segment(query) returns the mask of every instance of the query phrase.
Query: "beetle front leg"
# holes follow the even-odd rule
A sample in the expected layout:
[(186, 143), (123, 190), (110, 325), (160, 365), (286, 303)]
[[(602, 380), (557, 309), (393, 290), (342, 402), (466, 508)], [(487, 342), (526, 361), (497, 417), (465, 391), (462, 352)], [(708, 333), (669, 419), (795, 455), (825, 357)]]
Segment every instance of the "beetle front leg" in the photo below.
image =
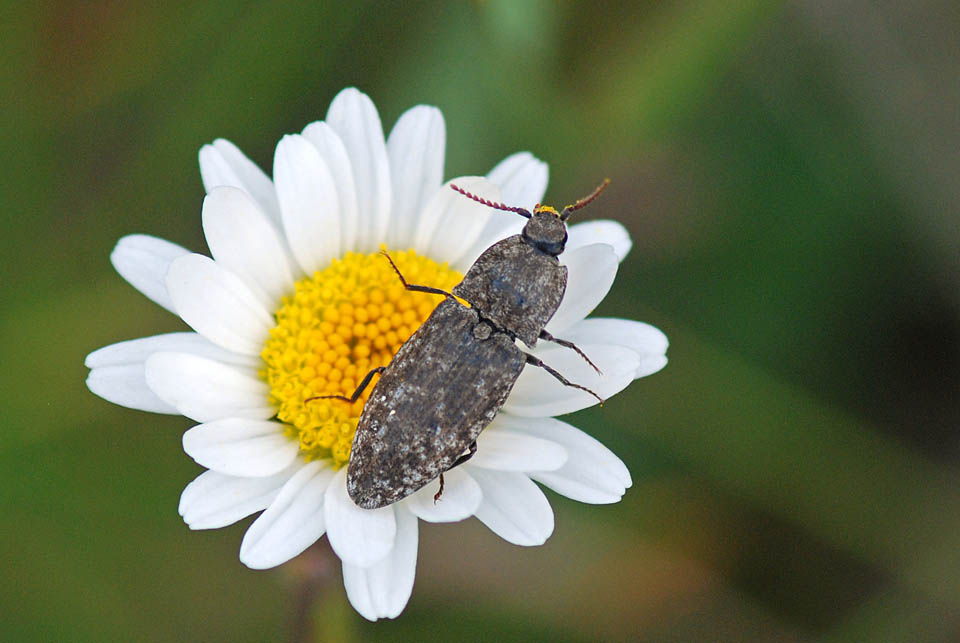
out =
[(555, 343), (561, 346), (569, 348), (573, 350), (581, 357), (600, 375), (603, 375), (599, 368), (595, 365), (583, 351), (572, 342), (555, 337), (545, 330), (540, 330), (539, 339)]
[(593, 391), (586, 387), (573, 383), (568, 380), (561, 374), (538, 358), (530, 354), (526, 354), (526, 361), (528, 364), (542, 368), (564, 385), (587, 392), (598, 400), (601, 407), (606, 401)]
[(390, 263), (394, 271), (397, 275), (406, 290), (431, 294), (436, 294), (443, 295), (452, 299), (455, 299), (454, 295), (444, 290), (428, 286), (409, 284), (385, 249), (380, 251), (385, 256)]
[[(477, 451), (477, 444), (475, 440), (468, 446), (469, 452), (458, 457), (457, 460), (446, 470), (448, 471), (464, 463), (474, 456)], [(439, 477), (440, 483), (440, 490), (435, 494), (434, 499), (435, 504), (440, 498), (444, 489), (444, 478), (442, 472)]]

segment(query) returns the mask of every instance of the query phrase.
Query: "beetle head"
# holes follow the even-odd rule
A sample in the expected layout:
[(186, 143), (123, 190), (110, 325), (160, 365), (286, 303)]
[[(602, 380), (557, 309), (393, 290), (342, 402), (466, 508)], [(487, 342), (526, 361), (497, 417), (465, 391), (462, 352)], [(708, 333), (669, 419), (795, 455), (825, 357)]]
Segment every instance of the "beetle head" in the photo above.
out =
[(521, 234), (524, 241), (541, 251), (551, 256), (557, 256), (563, 252), (567, 238), (567, 232), (565, 223), (555, 209), (549, 206), (543, 206), (538, 204), (535, 208), (531, 217), (524, 227)]
[(605, 179), (590, 195), (567, 206), (559, 214), (553, 207), (537, 204), (532, 214), (524, 208), (509, 206), (481, 198), (453, 184), (449, 185), (452, 189), (477, 202), (495, 209), (512, 212), (529, 219), (522, 232), (523, 240), (544, 253), (555, 257), (563, 252), (567, 238), (565, 221), (575, 211), (584, 207), (597, 197), (609, 185), (609, 179)]

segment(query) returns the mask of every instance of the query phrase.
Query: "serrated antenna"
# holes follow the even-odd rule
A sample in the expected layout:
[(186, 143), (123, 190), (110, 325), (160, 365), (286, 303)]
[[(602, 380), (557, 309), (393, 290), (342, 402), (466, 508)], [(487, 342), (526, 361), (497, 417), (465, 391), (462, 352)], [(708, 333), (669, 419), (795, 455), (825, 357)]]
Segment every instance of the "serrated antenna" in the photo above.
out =
[(603, 182), (588, 196), (582, 199), (578, 199), (574, 204), (566, 206), (562, 211), (559, 218), (565, 222), (571, 213), (584, 207), (594, 200), (610, 183), (610, 178), (605, 178)]
[(520, 207), (514, 207), (488, 200), (473, 194), (461, 188), (454, 184), (449, 184), (452, 189), (473, 200), (486, 206), (499, 210), (511, 212), (518, 214), (528, 219), (531, 217), (531, 213), (525, 209)]

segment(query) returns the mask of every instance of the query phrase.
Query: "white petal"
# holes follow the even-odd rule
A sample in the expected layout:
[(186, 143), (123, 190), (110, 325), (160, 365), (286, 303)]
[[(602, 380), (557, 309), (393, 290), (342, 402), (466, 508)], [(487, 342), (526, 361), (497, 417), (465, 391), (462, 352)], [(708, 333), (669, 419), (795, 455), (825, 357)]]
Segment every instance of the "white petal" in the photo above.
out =
[(561, 261), (568, 269), (568, 280), (564, 297), (557, 311), (545, 327), (547, 331), (558, 336), (575, 323), (584, 319), (603, 299), (609, 291), (617, 275), (618, 261), (612, 247), (605, 244), (593, 244), (562, 254)]
[(442, 183), (445, 147), (445, 127), (442, 113), (435, 107), (420, 105), (409, 110), (402, 115), (391, 132), (386, 143), (391, 175), (393, 202), (386, 242), (389, 248), (409, 248), (419, 214)]
[(358, 206), (355, 181), (348, 153), (340, 137), (324, 121), (317, 121), (305, 127), (301, 134), (316, 147), (332, 176), (336, 186), (340, 210), (340, 247), (343, 250), (356, 248), (358, 217)]
[(175, 260), (167, 273), (166, 284), (177, 311), (181, 318), (196, 331), (214, 343), (228, 350), (249, 355), (259, 355), (273, 323), (272, 318), (257, 298), (236, 275), (204, 256), (195, 253)]
[(415, 575), (418, 544), (418, 527), (416, 517), (401, 506), (394, 505), (397, 525), (396, 543), (390, 554), (380, 561), (365, 568), (343, 562), (343, 579), (348, 598), (359, 614), (373, 622), (379, 618), (396, 618), (406, 605), (411, 594)]
[(648, 324), (636, 321), (616, 318), (589, 318), (576, 323), (565, 332), (562, 338), (577, 343), (608, 343), (628, 347), (643, 356), (664, 355), (668, 347), (668, 340), (662, 331)]
[(495, 419), (493, 424), (483, 431), (477, 440), (477, 452), (470, 460), (471, 466), (500, 471), (548, 471), (557, 469), (565, 463), (568, 457), (565, 449), (560, 445), (551, 441), (532, 437), (503, 427), (503, 423)]
[(488, 174), (487, 178), (500, 187), (504, 204), (509, 206), (522, 207), (531, 211), (537, 203), (541, 203), (547, 186), (549, 176), (548, 165), (528, 152), (518, 152), (508, 157), (495, 166)]
[(146, 360), (145, 373), (147, 384), (162, 400), (178, 409), (182, 414), (201, 423), (229, 417), (237, 417), (253, 419), (268, 419), (277, 412), (268, 403), (269, 387), (251, 371), (229, 366), (213, 360), (184, 353), (159, 352), (152, 355)]
[(499, 188), (482, 177), (460, 177), (452, 180), (436, 191), (423, 210), (413, 240), (413, 246), (420, 253), (457, 266), (462, 256), (472, 247), (494, 211), (489, 207), (469, 199), (449, 187), (452, 183), (482, 198), (494, 201), (500, 200)]
[(127, 281), (148, 298), (170, 311), (176, 313), (173, 302), (168, 293), (164, 278), (172, 261), (179, 257), (189, 254), (188, 250), (170, 242), (152, 236), (136, 234), (126, 236), (120, 239), (111, 254), (110, 259), (117, 272)]
[[(592, 390), (604, 399), (608, 399), (624, 388), (634, 379), (641, 359), (636, 352), (620, 346), (597, 344), (584, 344), (579, 347), (600, 369), (603, 375), (598, 375), (581, 357), (571, 350), (560, 347), (543, 348), (538, 344), (535, 354), (569, 381)], [(542, 417), (560, 415), (583, 409), (598, 403), (597, 399), (584, 391), (564, 385), (542, 368), (529, 365), (524, 368), (503, 408), (505, 412), (524, 417)]]
[(92, 369), (86, 381), (88, 388), (95, 394), (113, 403), (127, 407), (156, 413), (179, 414), (177, 409), (163, 401), (147, 386), (144, 363), (149, 354), (160, 351), (188, 352), (255, 368), (257, 363), (252, 358), (227, 351), (212, 344), (195, 333), (184, 332), (159, 335), (116, 343), (97, 350), (86, 356), (85, 365)]
[(180, 499), (179, 512), (191, 529), (212, 529), (229, 525), (251, 514), (264, 509), (274, 500), (287, 480), (302, 466), (295, 464), (285, 470), (272, 476), (255, 478), (228, 476), (214, 471), (206, 471), (185, 487)]
[(391, 204), (391, 184), (389, 163), (380, 119), (376, 109), (370, 98), (353, 87), (341, 91), (332, 101), (325, 120), (340, 137), (350, 158), (356, 189), (358, 208), (358, 234), (356, 251), (367, 252), (375, 250), (378, 244), (385, 240)]
[(360, 567), (367, 567), (384, 558), (393, 548), (397, 529), (394, 513), (391, 506), (370, 510), (360, 508), (349, 498), (346, 488), (346, 477), (347, 467), (342, 467), (327, 489), (325, 507), (328, 539), (333, 550), (345, 563)]
[(579, 502), (590, 504), (612, 504), (620, 501), (625, 491), (622, 487), (610, 487), (597, 471), (598, 465), (592, 464), (581, 467), (572, 466), (555, 471), (545, 472), (534, 472), (530, 474), (533, 479), (560, 494)]
[(512, 472), (496, 472), (470, 467), (470, 473), (480, 485), (483, 493), (483, 499), (476, 513), (477, 518), (500, 537), (514, 544), (525, 546), (533, 546), (543, 544), (552, 533), (554, 526), (554, 516), (549, 503), (541, 490), (525, 474)]
[(284, 434), (284, 425), (277, 422), (239, 418), (227, 418), (196, 426), (185, 432), (182, 439), (184, 451), (199, 464), (209, 469), (229, 475), (260, 477), (274, 475), (292, 464), (299, 450), (298, 442)]
[(86, 379), (86, 385), (90, 391), (109, 402), (133, 409), (156, 413), (179, 415), (179, 411), (159, 398), (146, 384), (143, 362), (139, 364), (105, 366), (93, 368)]
[(568, 226), (568, 239), (565, 250), (566, 253), (591, 244), (602, 243), (609, 245), (613, 248), (618, 260), (622, 261), (629, 252), (632, 246), (632, 242), (629, 234), (625, 227), (617, 221), (609, 220), (593, 220)]
[(338, 192), (331, 173), (316, 147), (301, 135), (287, 135), (277, 145), (274, 163), (274, 174), (278, 196), (281, 206), (284, 228), (293, 253), (304, 272), (309, 275), (315, 271), (326, 267), (332, 259), (340, 255), (340, 209)]
[(85, 358), (85, 365), (89, 368), (108, 366), (141, 364), (154, 352), (183, 352), (213, 359), (226, 363), (256, 369), (261, 363), (260, 358), (231, 352), (217, 346), (196, 333), (190, 332), (178, 332), (158, 335), (125, 341), (106, 346), (91, 353)]
[(326, 489), (334, 474), (327, 464), (317, 460), (305, 465), (285, 484), (276, 498), (248, 529), (243, 539), (240, 550), (240, 561), (252, 569), (265, 569), (277, 566), (297, 556), (324, 534), (325, 524), (323, 507)]
[(443, 494), (435, 503), (434, 497), (439, 488), (438, 483), (428, 484), (407, 498), (403, 504), (419, 518), (428, 522), (454, 522), (463, 520), (474, 514), (482, 499), (482, 494), (479, 486), (461, 465), (444, 473), (445, 482)]
[(203, 202), (202, 217), (204, 233), (213, 258), (220, 264), (241, 278), (252, 291), (259, 296), (261, 303), (269, 310), (276, 308), (283, 296), (289, 294), (293, 287), (293, 278), (287, 258), (287, 253), (277, 230), (247, 193), (233, 187), (218, 187), (210, 192)]
[(208, 194), (220, 186), (229, 186), (241, 189), (250, 195), (259, 205), (276, 229), (280, 231), (280, 212), (273, 184), (267, 175), (232, 143), (224, 139), (217, 139), (212, 144), (204, 145), (199, 152), (200, 171), (205, 189)]
[(600, 442), (571, 425), (552, 418), (508, 418), (508, 423), (518, 430), (545, 439), (557, 442), (565, 446), (570, 456), (567, 462), (557, 471), (531, 473), (531, 477), (561, 494), (581, 502), (603, 504), (619, 501), (626, 489), (633, 484), (628, 469), (619, 458)]
[(640, 364), (637, 368), (634, 375), (635, 379), (647, 376), (658, 372), (664, 368), (668, 362), (667, 356), (663, 355), (643, 356)]

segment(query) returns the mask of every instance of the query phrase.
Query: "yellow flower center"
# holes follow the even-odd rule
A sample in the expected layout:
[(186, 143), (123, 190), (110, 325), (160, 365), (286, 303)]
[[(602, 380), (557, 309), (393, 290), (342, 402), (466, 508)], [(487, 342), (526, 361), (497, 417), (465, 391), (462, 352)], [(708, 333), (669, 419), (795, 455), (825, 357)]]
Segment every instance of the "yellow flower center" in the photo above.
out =
[[(348, 462), (353, 438), (364, 404), (374, 387), (375, 379), (355, 403), (332, 399), (305, 400), (314, 396), (339, 395), (350, 397), (366, 374), (375, 367), (387, 365), (400, 347), (431, 313), (443, 296), (406, 291), (386, 258), (379, 253), (358, 254), (348, 253), (341, 259), (334, 259), (329, 267), (297, 282), (292, 296), (285, 297), (276, 313), (276, 323), (261, 354), (266, 366), (262, 374), (270, 386), (270, 400), (278, 409), (278, 418), (288, 425), (287, 434), (298, 442), (305, 459), (331, 458), (336, 469)], [(409, 250), (390, 254), (408, 283), (428, 285), (448, 291), (462, 279), (462, 274)]]

